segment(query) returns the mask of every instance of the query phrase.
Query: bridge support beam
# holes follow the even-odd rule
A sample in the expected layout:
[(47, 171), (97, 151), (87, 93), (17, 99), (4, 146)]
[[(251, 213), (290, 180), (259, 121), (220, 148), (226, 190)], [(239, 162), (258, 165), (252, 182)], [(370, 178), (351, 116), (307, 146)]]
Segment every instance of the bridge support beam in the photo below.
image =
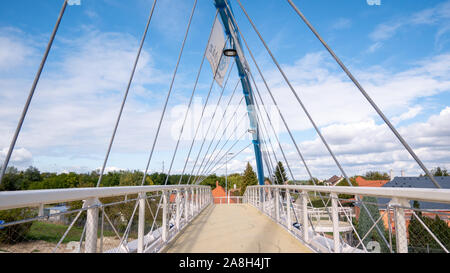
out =
[(190, 199), (190, 215), (192, 219), (194, 215), (194, 190), (195, 189), (191, 188)]
[(168, 191), (162, 191), (163, 204), (162, 221), (162, 237), (161, 237), (163, 242), (167, 242), (168, 238), (168, 202)]
[(308, 234), (309, 229), (308, 216), (308, 206), (307, 208), (308, 200), (308, 192), (304, 191), (303, 190), (301, 195), (302, 207), (302, 218), (303, 236), (303, 240), (306, 242), (308, 242), (309, 238), (309, 232)]
[(403, 207), (411, 207), (407, 199), (393, 198), (389, 204), (393, 207), (394, 211), (395, 230), (396, 236), (396, 243), (397, 253), (408, 253), (407, 229), (406, 225), (405, 210)]
[(186, 188), (184, 190), (184, 212), (186, 223), (188, 222), (189, 216), (189, 200), (188, 202), (189, 196), (189, 190), (190, 189)]
[(199, 205), (199, 188), (196, 188), (195, 191), (196, 192), (195, 197), (196, 207), (195, 205), (196, 209), (196, 213), (198, 213), (200, 208)]
[(252, 133), (252, 141), (254, 148), (255, 157), (257, 168), (257, 174), (259, 185), (264, 185), (264, 174), (260, 139), (260, 135), (252, 87), (249, 79), (248, 72), (250, 68), (243, 53), (239, 32), (236, 30), (238, 29), (231, 17), (232, 11), (228, 0), (214, 0), (216, 8), (217, 8), (221, 18), (227, 35), (235, 49), (237, 49), (237, 55), (235, 56), (235, 60), (242, 86), (250, 123), (251, 130), (248, 131)]
[(277, 222), (277, 224), (280, 220), (280, 212), (279, 201), (280, 193), (279, 195), (279, 190), (280, 189), (276, 188), (273, 190), (275, 191), (274, 202), (275, 214), (275, 218)]
[(177, 231), (178, 230), (180, 230), (181, 211), (181, 194), (180, 190), (177, 190), (176, 197), (176, 215), (175, 222)]
[(340, 253), (341, 251), (340, 241), (339, 234), (339, 221), (338, 210), (337, 199), (338, 197), (336, 193), (332, 193), (330, 196), (331, 198), (332, 208), (332, 212), (331, 214), (332, 218), (333, 230), (334, 248), (334, 252), (336, 253)]
[[(97, 242), (98, 222), (99, 210), (96, 206), (95, 208), (91, 208), (87, 209), (86, 227), (85, 248), (85, 252), (88, 253), (96, 253), (97, 251)], [(97, 198), (90, 198), (85, 201), (84, 207), (89, 207), (94, 206), (99, 204), (99, 202)]]
[(138, 247), (137, 252), (139, 253), (143, 253), (144, 251), (144, 243), (145, 223), (145, 209), (146, 201), (145, 203), (146, 193), (140, 193), (139, 196), (139, 201), (138, 230)]
[(292, 230), (292, 226), (291, 209), (291, 198), (289, 189), (286, 189), (286, 223), (288, 230)]

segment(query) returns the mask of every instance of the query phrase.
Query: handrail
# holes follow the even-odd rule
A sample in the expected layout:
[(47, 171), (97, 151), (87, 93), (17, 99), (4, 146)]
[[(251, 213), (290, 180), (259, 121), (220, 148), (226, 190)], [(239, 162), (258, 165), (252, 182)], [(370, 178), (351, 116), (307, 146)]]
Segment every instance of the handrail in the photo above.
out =
[(288, 185), (266, 185), (262, 186), (249, 186), (250, 188), (255, 187), (276, 188), (311, 192), (312, 191), (327, 193), (357, 195), (381, 197), (388, 198), (398, 198), (421, 201), (445, 203), (450, 203), (450, 189), (436, 189), (414, 188), (404, 188), (382, 187), (378, 188), (370, 187), (358, 187), (338, 186), (334, 187), (328, 186), (310, 186)]
[(85, 188), (56, 189), (44, 190), (18, 191), (0, 192), (0, 210), (38, 206), (44, 204), (50, 204), (64, 202), (68, 202), (93, 198), (101, 198), (134, 194), (168, 190), (177, 190), (189, 188), (209, 188), (208, 186), (188, 185), (153, 185), (151, 186), (137, 186), (115, 187)]

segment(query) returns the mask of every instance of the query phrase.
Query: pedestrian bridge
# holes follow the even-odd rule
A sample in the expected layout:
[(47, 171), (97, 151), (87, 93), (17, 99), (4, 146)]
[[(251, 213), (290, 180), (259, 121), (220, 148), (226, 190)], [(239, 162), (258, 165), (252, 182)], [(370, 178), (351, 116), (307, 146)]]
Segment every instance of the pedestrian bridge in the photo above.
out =
[(171, 242), (163, 252), (172, 253), (308, 253), (313, 251), (289, 233), (289, 232), (251, 205), (243, 204), (219, 205), (212, 204), (207, 208), (184, 230)]
[[(72, 252), (145, 253), (168, 252), (381, 252), (447, 252), (450, 247), (450, 191), (444, 181), (438, 182), (370, 96), (295, 4), (292, 0), (286, 0), (301, 20), (315, 36), (420, 167), (437, 189), (409, 188), (386, 188), (303, 186), (286, 185), (288, 181), (299, 181), (297, 168), (303, 166), (312, 184), (316, 181), (309, 165), (315, 158), (304, 157), (297, 135), (287, 122), (279, 103), (280, 96), (266, 78), (255, 56), (245, 38), (247, 34), (235, 17), (229, 0), (214, 0), (215, 14), (206, 46), (194, 81), (181, 128), (174, 136), (177, 140), (163, 186), (145, 186), (154, 154), (166, 150), (155, 148), (163, 135), (161, 128), (168, 128), (167, 108), (173, 97), (175, 82), (195, 12), (198, 0), (194, 1), (180, 49), (159, 119), (154, 120), (156, 130), (140, 186), (126, 187), (104, 187), (103, 178), (127, 100), (139, 62), (157, 1), (153, 0), (149, 15), (116, 119), (95, 188), (83, 188), (33, 191), (0, 192), (0, 252)], [(227, 178), (228, 162), (237, 157), (252, 145), (259, 186), (248, 186), (240, 204), (215, 205), (210, 187), (201, 186), (207, 177), (224, 169)], [(259, 39), (293, 97), (290, 107), (301, 109), (345, 181), (352, 187), (350, 179), (301, 97), (298, 88), (301, 84), (290, 80), (258, 29), (241, 1), (235, 1)], [(65, 0), (46, 48), (0, 171), (0, 183), (4, 182), (7, 168), (41, 76), (69, 1)], [(186, 149), (181, 148), (183, 133), (193, 107), (193, 97), (199, 95), (198, 89), (204, 89), (202, 95), (207, 94), (198, 121), (194, 123), (195, 132)], [(275, 106), (275, 117), (280, 118), (289, 143), (281, 142), (267, 107), (270, 103)], [(184, 149), (189, 152), (180, 159), (180, 176), (177, 185), (170, 185), (169, 178), (174, 172), (176, 159)], [(201, 76), (205, 59), (211, 63), (212, 73), (205, 83)], [(235, 118), (242, 103), (249, 124), (242, 130), (242, 121)], [(242, 92), (236, 107), (229, 107), (239, 85)], [(252, 141), (244, 147), (235, 147), (248, 134)], [(275, 175), (282, 172), (277, 163), (285, 165), (289, 178)], [(222, 100), (227, 89), (233, 90), (227, 103)], [(215, 109), (210, 119), (204, 112), (211, 106)], [(215, 119), (221, 105), (225, 106), (222, 117)], [(205, 122), (207, 134), (199, 133)], [(234, 143), (230, 142), (232, 135), (240, 135)], [(235, 66), (237, 79), (230, 78)], [(265, 185), (267, 176), (271, 185)], [(142, 143), (136, 143), (137, 147), (144, 147)], [(228, 127), (234, 119), (235, 126)], [(289, 144), (292, 151), (285, 150)], [(209, 1), (198, 1), (205, 5)], [(429, 206), (431, 202), (440, 206)]]
[[(155, 253), (159, 252), (178, 253), (315, 253), (406, 252), (448, 252), (448, 241), (450, 189), (390, 188), (305, 186), (281, 185), (248, 186), (239, 203), (215, 204), (210, 187), (190, 185), (172, 185), (168, 186), (147, 186), (84, 188), (9, 192), (0, 192), (0, 210), (3, 215), (20, 212), (20, 219), (8, 220), (0, 223), (0, 252), (55, 252)], [(410, 206), (412, 200), (440, 204), (442, 209), (438, 210), (422, 209)], [(68, 210), (46, 213), (47, 207), (62, 203), (67, 204)], [(437, 228), (437, 219), (443, 223)], [(414, 229), (408, 228), (414, 222)]]

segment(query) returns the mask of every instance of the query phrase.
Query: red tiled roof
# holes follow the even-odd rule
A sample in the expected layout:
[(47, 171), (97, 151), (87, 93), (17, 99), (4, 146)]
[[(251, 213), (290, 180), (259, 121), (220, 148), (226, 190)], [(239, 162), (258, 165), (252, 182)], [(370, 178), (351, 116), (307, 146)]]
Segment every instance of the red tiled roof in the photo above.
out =
[(358, 186), (365, 187), (381, 187), (390, 181), (388, 180), (367, 180), (360, 176), (356, 177), (356, 184), (357, 182)]

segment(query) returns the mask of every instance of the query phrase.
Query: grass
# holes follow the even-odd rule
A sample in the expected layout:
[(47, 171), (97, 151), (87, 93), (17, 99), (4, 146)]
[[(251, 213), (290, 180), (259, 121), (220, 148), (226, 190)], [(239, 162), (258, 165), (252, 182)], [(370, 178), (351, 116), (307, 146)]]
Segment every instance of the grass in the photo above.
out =
[[(61, 238), (69, 226), (64, 225), (35, 221), (31, 227), (30, 230), (26, 236), (26, 240), (40, 240), (53, 243), (57, 243)], [(80, 241), (81, 236), (83, 229), (79, 227), (73, 226), (65, 238), (62, 243), (67, 243), (73, 241)], [(114, 232), (104, 230), (103, 234), (108, 237), (115, 236)], [(98, 231), (98, 236), (100, 236), (100, 231)]]

